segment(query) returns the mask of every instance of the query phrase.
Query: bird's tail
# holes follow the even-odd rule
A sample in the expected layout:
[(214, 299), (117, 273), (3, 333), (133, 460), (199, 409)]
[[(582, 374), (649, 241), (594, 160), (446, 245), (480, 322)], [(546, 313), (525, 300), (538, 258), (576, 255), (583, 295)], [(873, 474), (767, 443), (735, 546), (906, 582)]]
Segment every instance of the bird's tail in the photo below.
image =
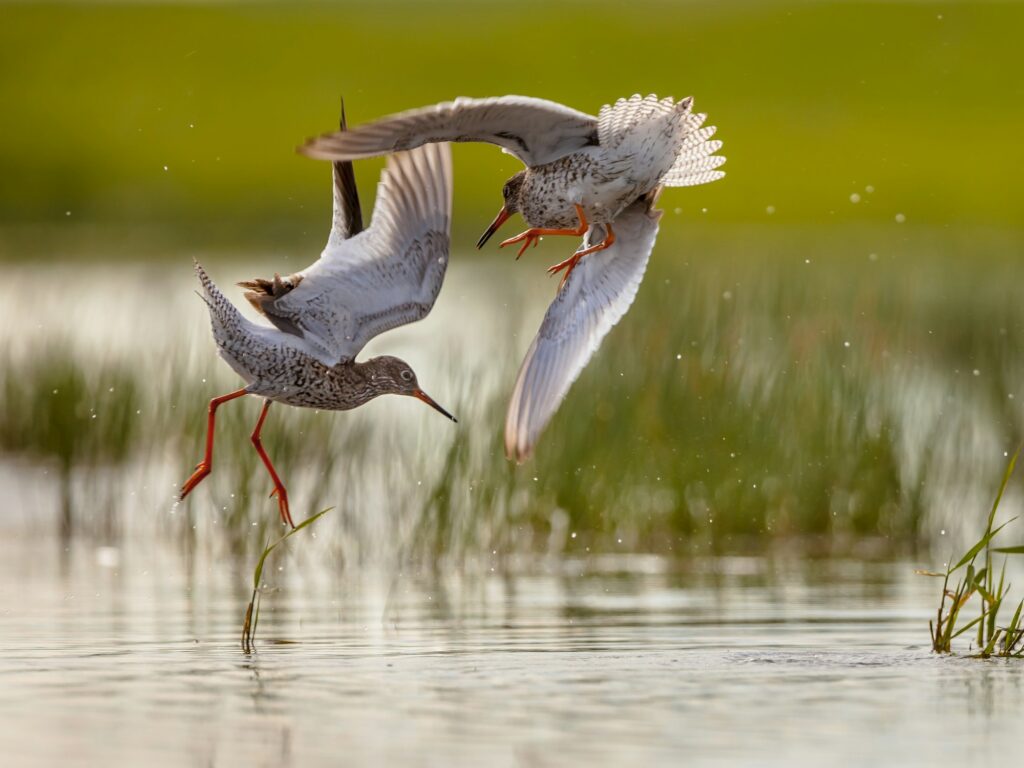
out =
[(726, 161), (725, 157), (714, 155), (722, 146), (721, 140), (711, 140), (717, 129), (713, 126), (702, 126), (708, 116), (704, 113), (692, 113), (692, 97), (684, 100), (680, 104), (686, 103), (686, 111), (679, 124), (679, 135), (680, 146), (673, 165), (660, 181), (663, 186), (675, 187), (692, 186), (708, 183), (723, 177), (725, 173), (717, 169)]
[(197, 260), (193, 262), (195, 270), (203, 289), (201, 296), (209, 308), (213, 333), (215, 339), (220, 347), (231, 337), (235, 337), (241, 333), (248, 323), (237, 309), (223, 294), (205, 271)]

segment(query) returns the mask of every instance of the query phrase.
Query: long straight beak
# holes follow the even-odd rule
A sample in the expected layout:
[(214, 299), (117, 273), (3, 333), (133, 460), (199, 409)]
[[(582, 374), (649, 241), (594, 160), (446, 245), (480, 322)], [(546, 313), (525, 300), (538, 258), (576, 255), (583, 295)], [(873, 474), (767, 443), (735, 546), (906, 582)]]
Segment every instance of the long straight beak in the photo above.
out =
[(495, 218), (481, 237), (476, 245), (478, 249), (482, 248), (485, 244), (500, 227), (511, 215), (507, 210), (504, 204)]
[(457, 419), (442, 407), (422, 390), (416, 388), (411, 395), (427, 404), (457, 424)]

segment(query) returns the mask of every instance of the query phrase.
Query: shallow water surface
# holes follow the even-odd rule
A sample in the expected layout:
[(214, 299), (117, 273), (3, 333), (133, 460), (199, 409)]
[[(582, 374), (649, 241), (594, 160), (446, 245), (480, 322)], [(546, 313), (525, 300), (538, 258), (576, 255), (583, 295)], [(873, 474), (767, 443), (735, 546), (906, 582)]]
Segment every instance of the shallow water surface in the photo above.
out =
[(1024, 665), (932, 656), (926, 630), (937, 584), (911, 574), (911, 565), (731, 558), (684, 564), (634, 557), (540, 563), (518, 576), (423, 579), (392, 574), (336, 578), (331, 564), (281, 557), (270, 567), (280, 589), (266, 594), (256, 653), (247, 656), (239, 650), (238, 634), (248, 574), (224, 565), (204, 564), (163, 546), (60, 548), (24, 535), (0, 544), (0, 739), (9, 765), (379, 765), (386, 764), (443, 765), (678, 764), (682, 761), (736, 764), (918, 764), (964, 760), (975, 766), (1008, 754), (1017, 743), (1024, 693)]

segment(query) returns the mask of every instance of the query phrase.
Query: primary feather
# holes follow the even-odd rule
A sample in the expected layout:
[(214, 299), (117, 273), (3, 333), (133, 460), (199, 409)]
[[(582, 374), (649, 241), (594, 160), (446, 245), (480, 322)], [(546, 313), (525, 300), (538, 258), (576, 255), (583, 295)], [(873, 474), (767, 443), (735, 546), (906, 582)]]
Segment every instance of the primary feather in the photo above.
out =
[(350, 130), (327, 133), (307, 141), (300, 151), (313, 158), (333, 160), (354, 160), (410, 149), (431, 142), (484, 142), (498, 145), (530, 167), (550, 162), (596, 141), (597, 120), (592, 116), (551, 101), (530, 97), (509, 95), (482, 99), (465, 98), (399, 113)]
[(430, 312), (443, 281), (448, 262), (452, 190), (450, 151), (446, 144), (433, 144), (389, 157), (378, 188), (376, 204), (370, 227), (357, 235), (325, 250), (317, 262), (298, 273), (300, 284), (274, 303), (274, 311), (292, 322), (334, 362), (351, 361), (371, 338), (389, 329), (421, 319)]
[[(521, 365), (506, 417), (505, 442), (507, 456), (520, 462), (529, 458), (540, 435), (572, 385), (609, 331), (623, 316), (635, 298), (657, 236), (661, 212), (652, 208), (658, 189), (628, 206), (612, 223), (618, 239), (610, 248), (583, 257), (549, 307), (538, 333)], [(597, 225), (590, 228), (581, 249), (605, 239), (604, 227)]]

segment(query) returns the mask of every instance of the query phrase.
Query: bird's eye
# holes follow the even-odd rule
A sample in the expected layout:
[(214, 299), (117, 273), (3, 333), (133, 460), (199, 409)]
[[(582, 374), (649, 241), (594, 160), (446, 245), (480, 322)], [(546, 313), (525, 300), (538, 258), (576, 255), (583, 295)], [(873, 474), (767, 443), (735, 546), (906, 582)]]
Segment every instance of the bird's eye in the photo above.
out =
[(413, 379), (413, 375), (411, 371), (407, 370), (403, 370), (400, 375), (404, 381), (410, 381)]
[(503, 197), (507, 199), (510, 195), (510, 188), (508, 184), (505, 184), (503, 188), (502, 193)]

